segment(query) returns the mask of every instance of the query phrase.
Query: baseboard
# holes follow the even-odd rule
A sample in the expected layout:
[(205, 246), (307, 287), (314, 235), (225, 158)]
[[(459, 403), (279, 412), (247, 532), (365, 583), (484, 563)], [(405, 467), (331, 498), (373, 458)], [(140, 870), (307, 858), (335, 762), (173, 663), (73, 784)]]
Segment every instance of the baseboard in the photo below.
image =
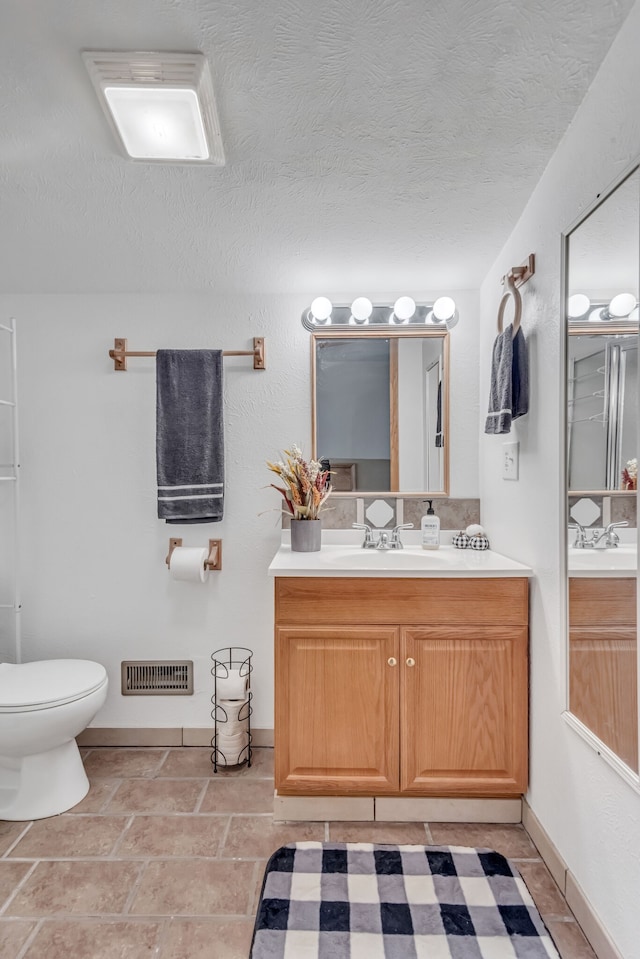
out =
[[(77, 737), (78, 746), (86, 747), (151, 747), (210, 746), (213, 733), (212, 727), (89, 727)], [(273, 729), (260, 729), (252, 728), (252, 744), (256, 747), (272, 747), (274, 740)]]
[(523, 800), (523, 824), (525, 828), (564, 896), (577, 921), (598, 959), (624, 959), (607, 932), (590, 902), (566, 864), (552, 841), (524, 798)]
[(521, 823), (521, 799), (450, 799), (411, 797), (302, 796), (280, 795), (276, 793), (274, 803), (274, 817), (276, 821), (328, 821), (437, 822)]

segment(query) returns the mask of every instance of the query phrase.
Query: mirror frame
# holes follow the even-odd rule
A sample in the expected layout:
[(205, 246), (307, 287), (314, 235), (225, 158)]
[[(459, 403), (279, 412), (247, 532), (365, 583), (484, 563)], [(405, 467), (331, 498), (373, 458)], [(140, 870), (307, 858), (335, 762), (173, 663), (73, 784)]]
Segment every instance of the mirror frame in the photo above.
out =
[(353, 331), (346, 329), (325, 329), (312, 332), (311, 340), (311, 395), (312, 435), (311, 439), (312, 455), (315, 460), (318, 456), (317, 441), (316, 362), (317, 341), (332, 338), (345, 339), (355, 339), (380, 338), (394, 340), (410, 337), (415, 338), (423, 338), (439, 337), (442, 341), (444, 379), (442, 419), (445, 439), (443, 470), (443, 489), (438, 491), (374, 490), (333, 491), (332, 496), (368, 498), (375, 497), (409, 497), (427, 496), (434, 499), (448, 498), (450, 487), (450, 336), (448, 330), (442, 328), (406, 330), (394, 329), (370, 329), (365, 332), (361, 328)]
[[(564, 582), (560, 587), (560, 601), (559, 620), (564, 648), (563, 663), (564, 708), (562, 716), (566, 723), (636, 791), (640, 794), (640, 774), (636, 774), (620, 757), (570, 711), (570, 653), (569, 630), (569, 585), (568, 552), (569, 496), (576, 495), (573, 491), (569, 492), (568, 428), (568, 386), (567, 367), (569, 351), (569, 320), (567, 310), (569, 291), (569, 243), (571, 235), (596, 210), (628, 179), (640, 170), (640, 157), (637, 157), (622, 173), (607, 185), (579, 215), (561, 235), (561, 299), (559, 312), (561, 325), (560, 348), (559, 352), (560, 400), (561, 404), (560, 419), (561, 431), (559, 483), (560, 487), (560, 524), (559, 536), (560, 554), (559, 573)], [(637, 664), (640, 690), (640, 653)], [(640, 707), (637, 719), (640, 734)], [(606, 491), (604, 495), (611, 495), (612, 491)], [(639, 424), (639, 446), (640, 450), (640, 428)]]

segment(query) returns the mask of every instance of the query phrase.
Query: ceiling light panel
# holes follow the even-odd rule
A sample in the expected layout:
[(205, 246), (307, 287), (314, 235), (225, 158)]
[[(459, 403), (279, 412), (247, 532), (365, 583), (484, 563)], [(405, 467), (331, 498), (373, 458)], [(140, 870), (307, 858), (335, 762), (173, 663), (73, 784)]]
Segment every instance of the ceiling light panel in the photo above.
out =
[(83, 58), (107, 118), (122, 150), (130, 159), (148, 162), (210, 163), (224, 166), (224, 154), (209, 67), (206, 58), (200, 54), (125, 53), (84, 52)]

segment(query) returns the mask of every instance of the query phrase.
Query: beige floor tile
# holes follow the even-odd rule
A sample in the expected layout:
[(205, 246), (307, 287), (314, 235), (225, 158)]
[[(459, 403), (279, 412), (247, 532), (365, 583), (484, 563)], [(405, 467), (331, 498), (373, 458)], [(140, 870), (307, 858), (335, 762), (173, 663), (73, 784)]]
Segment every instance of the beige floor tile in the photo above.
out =
[(274, 750), (271, 748), (261, 747), (253, 749), (251, 769), (246, 765), (238, 767), (218, 767), (218, 776), (226, 778), (231, 778), (235, 777), (247, 779), (250, 778), (273, 778), (274, 766)]
[(173, 856), (186, 857), (216, 857), (230, 817), (213, 815), (197, 816), (147, 816), (141, 815), (135, 817), (117, 851), (117, 856), (122, 858), (137, 857), (154, 857), (165, 858)]
[(117, 786), (117, 782), (110, 780), (104, 780), (98, 779), (90, 783), (90, 788), (87, 796), (71, 809), (67, 812), (74, 814), (81, 813), (96, 813), (101, 812), (107, 801), (113, 794)]
[(430, 823), (429, 827), (435, 845), (456, 845), (480, 848), (488, 848), (496, 851), (507, 857), (516, 858), (539, 858), (538, 852), (529, 839), (523, 827), (519, 825)]
[(573, 922), (549, 921), (547, 927), (562, 959), (596, 959), (595, 955), (577, 923)]
[(330, 822), (329, 827), (330, 842), (362, 842), (388, 844), (413, 844), (428, 845), (427, 835), (423, 824), (419, 823), (367, 822)]
[(10, 847), (25, 829), (28, 824), (27, 822), (12, 822), (0, 820), (0, 856), (3, 856)]
[(201, 812), (258, 813), (268, 813), (273, 812), (274, 798), (274, 789), (273, 782), (269, 779), (253, 779), (246, 781), (236, 778), (219, 779), (215, 777), (208, 786), (201, 808)]
[(5, 915), (26, 916), (71, 915), (90, 915), (120, 913), (126, 904), (129, 893), (140, 872), (140, 864), (133, 862), (124, 862), (103, 860), (91, 862), (40, 862), (8, 908)]
[(158, 768), (166, 750), (159, 748), (115, 748), (101, 747), (93, 749), (84, 761), (85, 769), (90, 779), (105, 778), (142, 777), (154, 775)]
[(90, 816), (62, 815), (34, 822), (30, 829), (9, 854), (9, 858), (25, 858), (36, 859), (105, 856), (110, 853), (128, 821), (126, 816)]
[(555, 918), (573, 918), (570, 910), (545, 864), (541, 862), (517, 862), (516, 866), (525, 882), (539, 912), (544, 920)]
[(106, 808), (109, 813), (124, 812), (190, 813), (194, 811), (204, 785), (202, 780), (157, 780), (134, 779), (122, 782)]
[(294, 824), (288, 823), (274, 824), (271, 815), (266, 816), (233, 816), (221, 854), (222, 858), (235, 858), (268, 859), (274, 851), (281, 846), (292, 842), (313, 840), (324, 841), (324, 823)]
[(253, 862), (229, 862), (197, 860), (151, 861), (146, 868), (131, 909), (131, 914), (149, 916), (189, 915), (208, 917), (216, 915), (247, 915), (253, 874)]
[(90, 959), (150, 959), (154, 955), (161, 924), (152, 922), (120, 921), (111, 922), (84, 920), (51, 920), (44, 923), (26, 953), (24, 959)]
[(157, 777), (162, 778), (166, 777), (177, 778), (192, 778), (203, 779), (213, 776), (213, 768), (211, 760), (211, 748), (190, 747), (170, 749), (166, 758), (157, 772)]
[(27, 938), (35, 927), (36, 923), (32, 921), (19, 920), (13, 919), (0, 919), (0, 959), (15, 959)]
[[(213, 959), (215, 954), (215, 959), (247, 959), (249, 952), (253, 930), (253, 919), (245, 920), (175, 920), (171, 922), (168, 934), (160, 954), (160, 959)], [(215, 942), (215, 951), (211, 946)]]
[(31, 864), (27, 863), (20, 863), (4, 860), (0, 862), (0, 909), (4, 905), (9, 897), (31, 868)]

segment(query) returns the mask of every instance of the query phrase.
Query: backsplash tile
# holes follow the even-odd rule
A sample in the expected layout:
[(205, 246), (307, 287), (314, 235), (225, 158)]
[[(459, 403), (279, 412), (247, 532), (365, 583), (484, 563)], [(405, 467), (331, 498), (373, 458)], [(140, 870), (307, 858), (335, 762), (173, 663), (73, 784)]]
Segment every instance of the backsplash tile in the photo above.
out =
[(611, 504), (611, 522), (617, 522), (628, 521), (629, 527), (637, 528), (637, 496), (615, 496), (610, 498)]
[[(441, 530), (464, 530), (468, 525), (480, 523), (480, 499), (452, 498), (435, 498), (432, 503), (435, 514), (439, 517)], [(404, 522), (413, 523), (415, 528), (419, 529), (422, 517), (427, 511), (428, 505), (423, 498), (416, 498), (410, 499), (404, 498)]]
[[(389, 529), (400, 523), (413, 523), (416, 529), (420, 529), (420, 522), (428, 507), (422, 498), (406, 498), (382, 497), (363, 498), (334, 496), (329, 499), (327, 509), (322, 512), (323, 529), (349, 529), (354, 522), (358, 522), (357, 513), (357, 502), (362, 503), (363, 522), (368, 522), (366, 515), (368, 509), (376, 500), (384, 502), (390, 506), (393, 512), (385, 525), (379, 528)], [(434, 510), (440, 518), (442, 529), (451, 530), (465, 529), (470, 524), (480, 522), (480, 499), (435, 498), (433, 502)], [(283, 516), (283, 527), (288, 528), (290, 524), (288, 517)]]

